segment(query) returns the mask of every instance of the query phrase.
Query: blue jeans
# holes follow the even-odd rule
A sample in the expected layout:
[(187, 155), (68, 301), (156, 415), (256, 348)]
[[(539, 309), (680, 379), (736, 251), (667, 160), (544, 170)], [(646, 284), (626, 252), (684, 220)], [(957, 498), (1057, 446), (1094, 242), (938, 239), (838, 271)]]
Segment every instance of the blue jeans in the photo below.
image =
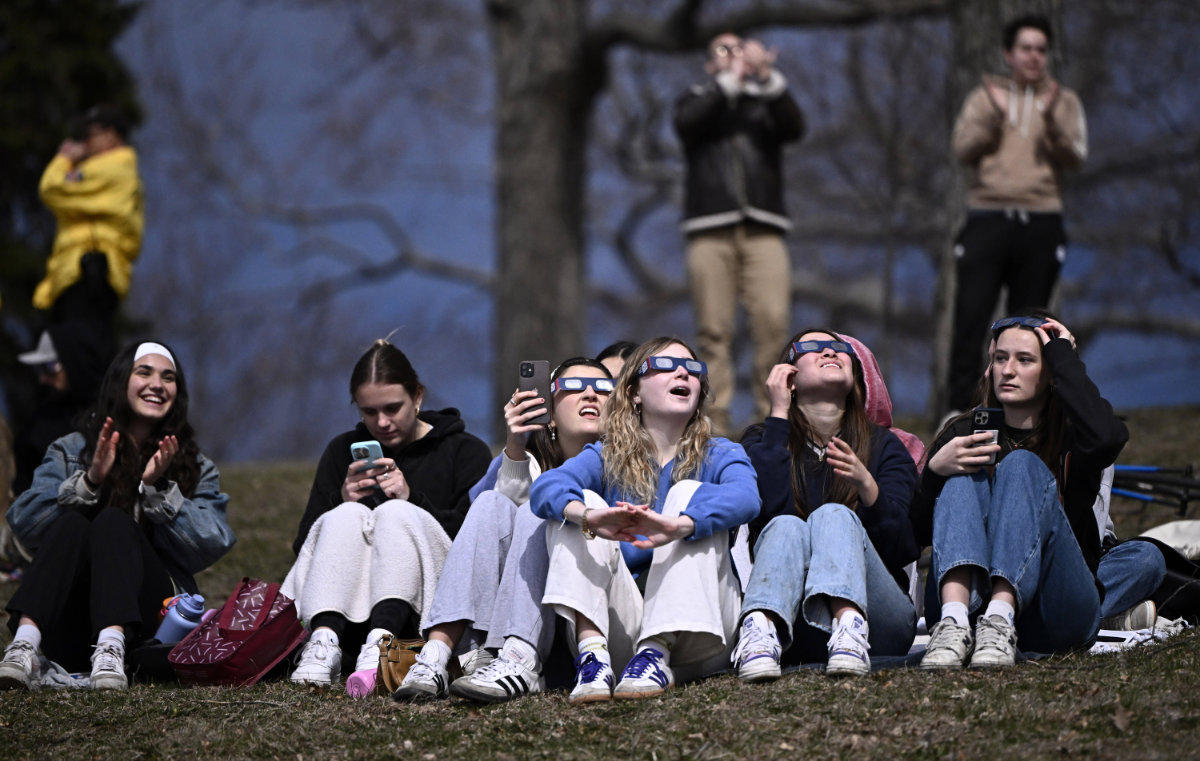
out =
[(915, 636), (916, 618), (913, 602), (888, 571), (870, 541), (857, 515), (843, 505), (830, 503), (809, 514), (807, 521), (795, 516), (779, 516), (770, 521), (756, 542), (754, 564), (744, 598), (741, 617), (755, 610), (771, 612), (786, 625), (779, 633), (783, 650), (793, 649), (787, 662), (825, 661), (825, 647), (832, 629), (831, 596), (848, 600), (861, 609), (869, 625), (869, 642), (873, 653), (881, 655), (902, 655), (908, 652)]
[(1162, 582), (1166, 573), (1166, 561), (1158, 547), (1148, 541), (1128, 541), (1115, 546), (1101, 557), (1097, 574), (1105, 589), (1105, 596), (1101, 606), (1101, 617), (1108, 617), (1121, 613), (1140, 602), (1150, 598)]
[[(1018, 645), (1023, 651), (1051, 653), (1090, 645), (1095, 639), (1100, 619), (1100, 594), (1058, 499), (1057, 484), (1051, 472), (1037, 456), (1027, 450), (1017, 450), (1004, 457), (990, 479), (986, 470), (947, 479), (934, 509), (932, 570), (939, 589), (947, 571), (964, 565), (971, 568), (969, 611), (976, 612), (991, 596), (991, 579), (998, 577), (1008, 581), (1016, 591)], [(931, 614), (927, 620), (940, 619), (940, 604)]]

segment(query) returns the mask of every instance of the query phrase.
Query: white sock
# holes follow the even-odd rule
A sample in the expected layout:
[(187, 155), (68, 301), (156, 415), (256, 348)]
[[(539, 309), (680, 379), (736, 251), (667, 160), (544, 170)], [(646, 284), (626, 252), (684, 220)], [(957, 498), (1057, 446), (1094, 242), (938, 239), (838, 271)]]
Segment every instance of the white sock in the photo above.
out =
[(754, 610), (744, 618), (742, 623), (743, 627), (747, 622), (753, 622), (756, 628), (771, 633), (777, 634), (777, 629), (771, 618), (762, 611)]
[(957, 602), (948, 602), (942, 605), (941, 612), (942, 618), (951, 618), (958, 625), (964, 627), (969, 626), (969, 617), (967, 607), (965, 603)]
[(1012, 626), (1015, 620), (1015, 611), (1014, 606), (1006, 602), (993, 599), (989, 603), (985, 611), (985, 616), (999, 616), (1005, 619)]
[(23, 640), (30, 643), (35, 651), (40, 648), (41, 636), (40, 630), (36, 625), (30, 624), (18, 626), (12, 641)]
[(504, 643), (500, 651), (500, 656), (506, 660), (517, 663), (533, 672), (540, 673), (541, 663), (537, 649), (531, 644), (516, 636), (505, 637)]
[(866, 620), (857, 610), (851, 609), (843, 613), (836, 623), (837, 627), (853, 627), (856, 620), (861, 624), (861, 628), (865, 628)]
[(647, 648), (655, 650), (661, 654), (664, 665), (669, 665), (670, 659), (670, 652), (675, 640), (675, 636), (670, 633), (662, 633), (641, 640), (636, 646), (635, 653)]
[(420, 654), (423, 660), (428, 663), (433, 663), (445, 669), (452, 655), (452, 649), (444, 643), (437, 640), (430, 639), (423, 647)]
[(116, 642), (123, 650), (125, 645), (125, 635), (123, 631), (113, 628), (107, 628), (100, 630), (96, 645), (102, 645), (109, 641)]
[(608, 647), (606, 638), (602, 636), (594, 636), (586, 638), (578, 642), (578, 649), (581, 654), (587, 652), (592, 652), (597, 659), (603, 663), (611, 666), (611, 657)]

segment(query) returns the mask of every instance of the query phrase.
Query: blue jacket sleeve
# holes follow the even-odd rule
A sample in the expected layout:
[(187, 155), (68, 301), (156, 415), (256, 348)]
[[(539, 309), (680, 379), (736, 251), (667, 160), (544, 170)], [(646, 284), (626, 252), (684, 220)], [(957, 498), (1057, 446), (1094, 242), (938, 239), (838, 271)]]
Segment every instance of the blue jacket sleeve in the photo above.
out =
[(740, 446), (724, 439), (715, 439), (709, 446), (708, 457), (700, 477), (701, 485), (695, 492), (683, 513), (694, 520), (695, 530), (687, 541), (709, 537), (718, 531), (731, 530), (754, 519), (759, 513), (761, 505), (755, 471), (747, 454)]
[(205, 456), (199, 455), (200, 475), (194, 494), (185, 498), (173, 484), (165, 499), (175, 516), (154, 525), (153, 543), (161, 556), (171, 559), (174, 564), (189, 573), (194, 574), (212, 565), (232, 548), (237, 540), (227, 521), (226, 512), (229, 496), (220, 490), (219, 473), (215, 464)]
[(530, 505), (533, 512), (543, 519), (563, 521), (563, 510), (568, 503), (574, 500), (583, 501), (584, 489), (603, 494), (602, 482), (603, 472), (602, 444), (588, 444), (580, 454), (567, 460), (563, 464), (540, 475), (530, 486)]
[(22, 492), (7, 512), (7, 519), (15, 535), (28, 550), (33, 551), (39, 546), (45, 533), (64, 509), (71, 509), (59, 503), (60, 487), (72, 473), (83, 468), (78, 457), (85, 443), (82, 434), (74, 433), (55, 441), (49, 446), (41, 463), (35, 471), (29, 488)]

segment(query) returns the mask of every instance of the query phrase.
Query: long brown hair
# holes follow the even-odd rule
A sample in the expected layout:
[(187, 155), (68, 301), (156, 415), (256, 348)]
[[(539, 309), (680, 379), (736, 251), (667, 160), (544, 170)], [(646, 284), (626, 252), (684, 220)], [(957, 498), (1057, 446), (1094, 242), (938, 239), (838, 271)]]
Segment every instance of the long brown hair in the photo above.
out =
[[(1061, 484), (1061, 461), (1067, 434), (1068, 419), (1057, 392), (1051, 384), (1031, 434), (1021, 444), (1021, 448), (1034, 452), (1046, 465)], [(977, 406), (996, 408), (1002, 406), (995, 393), (994, 375), (991, 370), (991, 359), (989, 358), (988, 368), (981, 379), (977, 391)], [(1041, 373), (1050, 373), (1050, 369), (1046, 362), (1041, 341), (1034, 332), (1034, 328), (1017, 324), (1000, 329), (992, 335), (992, 339), (997, 341), (1001, 334), (1012, 329), (1024, 330), (1034, 334), (1041, 363)], [(1029, 317), (1060, 320), (1047, 310), (1029, 310), (1029, 314), (1013, 315), (1017, 317)]]
[[(656, 496), (661, 469), (655, 456), (656, 447), (642, 423), (640, 407), (632, 402), (640, 387), (639, 366), (651, 356), (674, 344), (682, 346), (695, 358), (699, 358), (686, 342), (674, 337), (658, 337), (640, 344), (628, 359), (616, 383), (616, 388), (603, 408), (604, 446), (604, 479), (607, 484), (642, 504), (652, 504)], [(702, 376), (698, 404), (695, 412), (687, 424), (679, 442), (672, 478), (673, 484), (698, 474), (704, 461), (711, 432), (711, 426), (705, 411), (710, 392), (707, 376)]]
[[(543, 426), (529, 437), (528, 448), (535, 458), (543, 471), (558, 467), (567, 459), (557, 435), (552, 436), (550, 426)], [(602, 372), (607, 379), (612, 377), (608, 369), (598, 361), (585, 357), (575, 357), (562, 361), (552, 372), (550, 378), (552, 382), (563, 376), (566, 370), (576, 367), (588, 367)], [(549, 406), (553, 411), (553, 398), (549, 400)]]
[[(854, 382), (845, 399), (840, 437), (864, 464), (869, 463), (872, 425), (867, 415), (865, 401), (865, 381), (861, 362), (856, 354), (851, 353)], [(801, 409), (795, 404), (793, 391), (793, 403), (789, 405), (789, 427), (788, 448), (791, 455), (791, 480), (795, 508), (798, 515), (806, 518), (811, 510), (821, 505), (807, 505), (807, 491), (804, 472), (804, 457), (810, 442), (815, 441), (815, 431)], [(846, 479), (832, 478), (823, 501), (842, 504), (854, 511), (859, 504), (858, 488)], [(788, 364), (789, 347), (805, 335), (811, 333), (824, 333), (842, 342), (844, 338), (836, 332), (825, 329), (805, 329), (791, 338), (781, 352), (780, 363)]]

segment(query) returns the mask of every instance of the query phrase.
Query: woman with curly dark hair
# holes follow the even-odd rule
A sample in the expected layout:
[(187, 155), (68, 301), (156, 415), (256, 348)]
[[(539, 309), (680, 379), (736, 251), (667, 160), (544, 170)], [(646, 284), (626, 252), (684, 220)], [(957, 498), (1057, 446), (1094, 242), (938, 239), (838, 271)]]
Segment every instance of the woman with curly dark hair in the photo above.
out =
[(89, 684), (95, 689), (122, 689), (129, 684), (124, 669), (125, 645), (152, 637), (162, 600), (182, 591), (198, 592), (193, 574), (214, 564), (236, 541), (224, 515), (228, 497), (220, 491), (218, 468), (199, 451), (188, 417), (188, 394), (185, 376), (173, 352), (160, 342), (129, 344), (109, 365), (94, 409), (82, 420), (78, 431), (53, 442), (35, 473), (32, 486), (17, 499), (7, 516), (16, 536), (34, 556), (24, 582), (7, 605), (14, 637), (0, 664), (0, 688), (29, 688), (36, 680), (40, 662), (36, 651), (72, 671), (88, 663), (88, 644), (95, 641)]

